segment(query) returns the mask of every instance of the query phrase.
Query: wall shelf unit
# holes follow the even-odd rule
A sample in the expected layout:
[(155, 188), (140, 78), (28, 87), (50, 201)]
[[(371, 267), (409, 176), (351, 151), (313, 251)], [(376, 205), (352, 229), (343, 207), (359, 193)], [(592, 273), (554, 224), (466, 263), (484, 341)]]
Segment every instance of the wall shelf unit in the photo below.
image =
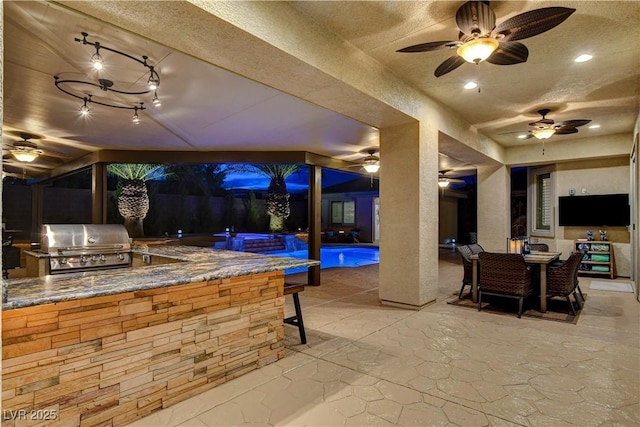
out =
[(615, 264), (613, 242), (607, 241), (589, 241), (585, 239), (577, 239), (574, 245), (576, 251), (584, 252), (584, 256), (579, 267), (578, 273), (579, 275), (595, 277), (607, 277), (611, 279), (615, 279)]

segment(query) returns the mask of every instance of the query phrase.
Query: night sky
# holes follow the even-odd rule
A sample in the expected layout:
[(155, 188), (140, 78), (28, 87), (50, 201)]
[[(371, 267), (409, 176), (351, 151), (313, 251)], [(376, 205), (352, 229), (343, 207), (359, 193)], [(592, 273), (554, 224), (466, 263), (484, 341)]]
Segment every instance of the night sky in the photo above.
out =
[[(224, 182), (224, 189), (266, 190), (269, 185), (269, 179), (262, 175), (245, 172), (239, 173), (235, 172), (228, 175)], [(324, 168), (322, 172), (322, 188), (357, 179), (363, 175), (345, 172)], [(308, 188), (308, 168), (303, 168), (302, 170), (289, 176), (285, 181), (287, 185), (287, 190), (291, 193), (307, 192)]]

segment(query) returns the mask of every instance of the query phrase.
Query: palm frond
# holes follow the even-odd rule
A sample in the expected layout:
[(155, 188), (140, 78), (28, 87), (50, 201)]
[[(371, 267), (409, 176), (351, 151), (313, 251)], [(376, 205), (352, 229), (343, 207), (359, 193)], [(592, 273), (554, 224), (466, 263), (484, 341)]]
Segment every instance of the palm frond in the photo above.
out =
[(118, 163), (113, 163), (108, 165), (107, 166), (107, 172), (114, 175), (127, 180), (140, 180), (145, 181), (156, 180), (170, 177), (172, 174), (166, 170), (165, 165), (159, 164), (140, 164)]
[(302, 166), (298, 164), (235, 164), (229, 166), (230, 170), (241, 172), (248, 172), (260, 174), (270, 179), (285, 179), (289, 176), (301, 170)]

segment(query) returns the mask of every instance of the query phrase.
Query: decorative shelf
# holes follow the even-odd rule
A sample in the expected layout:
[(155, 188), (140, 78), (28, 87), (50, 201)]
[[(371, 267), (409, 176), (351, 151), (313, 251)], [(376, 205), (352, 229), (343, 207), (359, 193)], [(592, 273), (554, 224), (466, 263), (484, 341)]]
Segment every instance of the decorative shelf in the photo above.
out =
[(575, 241), (574, 246), (575, 251), (583, 252), (584, 256), (579, 267), (578, 274), (585, 276), (607, 276), (611, 279), (615, 279), (615, 266), (613, 242), (607, 241), (591, 241), (580, 239)]

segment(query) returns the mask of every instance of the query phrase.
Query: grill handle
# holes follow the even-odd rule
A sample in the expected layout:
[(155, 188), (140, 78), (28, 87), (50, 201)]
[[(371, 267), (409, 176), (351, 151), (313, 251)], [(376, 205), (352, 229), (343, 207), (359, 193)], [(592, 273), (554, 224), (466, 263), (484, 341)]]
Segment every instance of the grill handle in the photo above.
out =
[(124, 245), (120, 244), (121, 245), (113, 245), (91, 246), (79, 246), (65, 247), (57, 248), (57, 253), (61, 254), (65, 251), (91, 251), (120, 250), (125, 249)]

